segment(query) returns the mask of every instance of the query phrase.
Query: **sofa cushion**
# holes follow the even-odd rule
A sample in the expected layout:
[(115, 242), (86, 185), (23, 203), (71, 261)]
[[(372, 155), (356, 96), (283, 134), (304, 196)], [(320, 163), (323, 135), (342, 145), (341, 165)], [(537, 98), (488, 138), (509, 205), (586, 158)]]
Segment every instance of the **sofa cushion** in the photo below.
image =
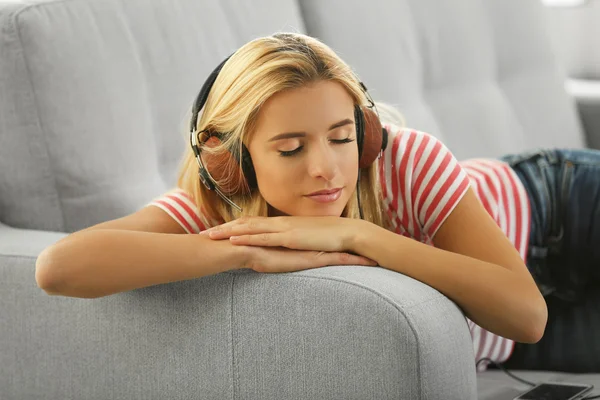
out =
[(194, 98), (207, 76), (222, 59), (251, 39), (281, 30), (303, 31), (303, 24), (295, 1), (203, 1), (187, 0), (171, 1), (121, 0), (43, 1), (38, 0), (25, 3), (1, 3), (0, 9), (0, 138), (0, 221), (15, 227), (69, 232), (130, 213), (175, 184), (179, 161), (187, 141), (186, 120)]
[(361, 2), (307, 0), (300, 3), (308, 32), (329, 44), (352, 66), (363, 80), (375, 99), (395, 104), (405, 116), (408, 126), (428, 132), (441, 139), (460, 160), (470, 157), (495, 157), (540, 146), (581, 147), (585, 144), (573, 101), (566, 93), (564, 86), (564, 74), (556, 59), (549, 36), (542, 4), (538, 1), (506, 0), (469, 0), (446, 2), (435, 0), (417, 0)]

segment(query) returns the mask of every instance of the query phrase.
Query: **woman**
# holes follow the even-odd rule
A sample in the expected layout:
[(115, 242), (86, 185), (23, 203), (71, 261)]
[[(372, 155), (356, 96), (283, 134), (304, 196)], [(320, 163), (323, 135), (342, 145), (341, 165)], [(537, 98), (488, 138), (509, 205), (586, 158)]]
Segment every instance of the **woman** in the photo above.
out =
[[(334, 264), (375, 265), (403, 273), (430, 285), (451, 298), (464, 310), (472, 334), (476, 359), (487, 357), (501, 363), (511, 356), (515, 342), (534, 344), (542, 338), (548, 317), (544, 295), (570, 293), (548, 274), (556, 269), (546, 264), (558, 252), (566, 257), (580, 251), (581, 238), (573, 235), (583, 226), (565, 224), (569, 216), (587, 207), (588, 215), (576, 215), (590, 225), (593, 205), (567, 196), (590, 184), (599, 171), (600, 154), (590, 151), (548, 151), (507, 157), (505, 161), (476, 159), (459, 163), (441, 142), (426, 133), (400, 127), (400, 116), (390, 108), (378, 103), (384, 124), (369, 107), (369, 94), (350, 69), (330, 48), (312, 37), (283, 33), (250, 41), (221, 64), (205, 84), (194, 107), (191, 125), (191, 147), (184, 157), (177, 188), (154, 200), (136, 214), (80, 231), (41, 254), (36, 265), (36, 279), (54, 293), (84, 297), (96, 297), (124, 290), (221, 272), (219, 266), (228, 265), (263, 272), (287, 272)], [(119, 273), (117, 267), (111, 271), (81, 268), (70, 270), (65, 266), (77, 250), (103, 239), (104, 246), (119, 245), (130, 257), (130, 264), (139, 261), (135, 245), (155, 250), (169, 241), (170, 256), (177, 257), (184, 244), (171, 236), (134, 236), (116, 232), (116, 228), (155, 232), (202, 233), (184, 245), (210, 250), (200, 251), (202, 263), (181, 260), (181, 270), (168, 270), (164, 253), (152, 253), (150, 273), (134, 272), (129, 264), (127, 278), (108, 281), (102, 273)], [(583, 262), (571, 279), (580, 285), (585, 279)], [(600, 260), (590, 247), (586, 258)], [(63, 271), (62, 278), (50, 278), (59, 271)]]

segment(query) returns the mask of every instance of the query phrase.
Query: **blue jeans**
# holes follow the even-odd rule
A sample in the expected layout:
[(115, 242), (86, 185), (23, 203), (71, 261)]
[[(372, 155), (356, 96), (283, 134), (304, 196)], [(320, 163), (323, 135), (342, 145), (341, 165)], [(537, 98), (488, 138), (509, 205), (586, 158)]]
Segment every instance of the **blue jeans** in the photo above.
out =
[(583, 149), (534, 150), (528, 153), (508, 155), (501, 158), (512, 167), (525, 186), (531, 206), (531, 229), (526, 264), (548, 305), (549, 316), (544, 337), (536, 344), (516, 343), (513, 355), (505, 364), (506, 368), (551, 370), (573, 372), (600, 372), (600, 150)]

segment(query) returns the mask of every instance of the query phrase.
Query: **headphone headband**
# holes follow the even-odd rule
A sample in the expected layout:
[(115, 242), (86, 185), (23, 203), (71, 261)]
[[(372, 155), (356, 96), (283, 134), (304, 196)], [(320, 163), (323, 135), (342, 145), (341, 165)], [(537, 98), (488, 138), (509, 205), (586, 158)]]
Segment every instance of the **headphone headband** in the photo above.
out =
[(192, 115), (190, 125), (190, 131), (194, 132), (197, 128), (196, 126), (197, 122), (198, 114), (205, 104), (208, 97), (210, 91), (217, 77), (225, 63), (229, 60), (233, 53), (225, 59), (213, 70), (204, 83), (199, 93), (194, 102), (192, 110)]

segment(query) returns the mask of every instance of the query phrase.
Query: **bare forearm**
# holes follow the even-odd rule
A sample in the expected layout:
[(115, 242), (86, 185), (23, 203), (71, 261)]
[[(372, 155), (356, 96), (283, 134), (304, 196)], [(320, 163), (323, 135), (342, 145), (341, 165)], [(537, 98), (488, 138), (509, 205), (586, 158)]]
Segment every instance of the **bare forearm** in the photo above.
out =
[(51, 294), (75, 297), (93, 298), (153, 285), (197, 278), (242, 267), (245, 248), (233, 246), (227, 241), (214, 241), (201, 235), (153, 233), (122, 230), (99, 229), (72, 234), (42, 252), (36, 263), (36, 278), (38, 285)]
[(539, 341), (539, 334), (529, 327), (541, 326), (535, 323), (543, 317), (536, 314), (538, 297), (526, 295), (532, 292), (531, 284), (509, 269), (470, 257), (436, 248), (402, 236), (371, 224), (367, 229), (362, 229), (356, 240), (355, 249), (359, 254), (377, 261), (379, 265), (412, 277), (436, 289), (457, 303), (467, 317), (488, 331), (519, 342), (530, 343)]

